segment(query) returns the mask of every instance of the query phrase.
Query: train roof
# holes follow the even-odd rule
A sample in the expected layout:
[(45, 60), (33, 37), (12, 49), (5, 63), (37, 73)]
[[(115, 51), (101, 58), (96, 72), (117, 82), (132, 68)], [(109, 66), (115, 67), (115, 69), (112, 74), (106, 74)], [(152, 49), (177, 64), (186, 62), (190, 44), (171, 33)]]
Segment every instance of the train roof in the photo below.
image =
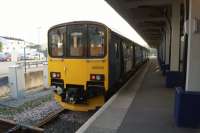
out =
[(123, 30), (124, 27), (118, 26), (112, 25), (114, 24), (99, 22), (99, 21), (83, 20), (75, 20), (77, 21), (72, 21), (68, 22), (55, 25), (50, 28), (50, 29), (65, 25), (78, 24), (82, 23), (83, 25), (83, 23), (88, 24), (95, 24), (104, 26), (110, 29), (111, 29), (111, 31), (115, 32), (120, 35), (132, 41), (145, 48), (149, 49), (149, 46), (148, 45), (136, 31), (131, 27), (129, 27), (129, 31)]

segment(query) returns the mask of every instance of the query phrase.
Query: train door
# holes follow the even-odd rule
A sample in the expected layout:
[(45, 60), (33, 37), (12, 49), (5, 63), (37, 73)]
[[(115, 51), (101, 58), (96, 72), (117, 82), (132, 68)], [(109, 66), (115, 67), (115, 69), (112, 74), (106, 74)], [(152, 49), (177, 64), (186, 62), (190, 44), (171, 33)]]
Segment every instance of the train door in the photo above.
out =
[(119, 79), (121, 75), (122, 71), (121, 73), (121, 60), (120, 45), (120, 39), (118, 38), (116, 38), (114, 42), (115, 44), (114, 45), (115, 49), (114, 47), (115, 51), (114, 50), (115, 55), (115, 66), (117, 67), (115, 67), (117, 74), (117, 79)]
[(130, 57), (131, 55), (129, 49), (130, 51), (130, 46), (128, 42), (127, 41), (123, 41), (122, 44), (123, 59), (124, 71), (124, 73), (126, 73), (130, 71), (131, 67), (130, 68), (131, 64)]
[(110, 84), (111, 86), (118, 81), (119, 81), (119, 80), (121, 76), (121, 62), (122, 64), (121, 60), (120, 45), (120, 38), (117, 36), (113, 34), (111, 36), (111, 41), (109, 47), (109, 72)]
[(131, 71), (133, 64), (133, 47), (131, 43), (129, 42), (128, 41), (126, 47), (127, 55), (127, 59), (126, 70), (127, 72)]
[(135, 46), (133, 42), (132, 47), (133, 60), (132, 58), (133, 61), (132, 68), (135, 68)]
[(85, 60), (87, 52), (87, 25), (81, 24), (83, 25), (71, 25), (67, 27), (67, 37), (66, 57), (64, 62), (65, 66), (64, 65), (65, 75), (65, 83), (67, 88), (71, 88), (75, 87), (82, 88), (84, 87), (85, 89), (85, 83), (87, 79), (86, 75), (87, 73), (87, 71), (86, 60)]

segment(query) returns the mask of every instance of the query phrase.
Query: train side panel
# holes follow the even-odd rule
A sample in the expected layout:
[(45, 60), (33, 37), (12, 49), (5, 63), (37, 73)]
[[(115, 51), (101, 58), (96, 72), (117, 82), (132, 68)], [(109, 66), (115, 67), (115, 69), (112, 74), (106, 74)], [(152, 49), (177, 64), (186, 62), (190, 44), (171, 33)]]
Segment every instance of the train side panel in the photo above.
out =
[(123, 73), (123, 56), (121, 50), (121, 38), (120, 38), (116, 35), (112, 33), (111, 32), (110, 38), (111, 36), (109, 44), (109, 89), (110, 89), (108, 93), (112, 93), (111, 94), (115, 92), (117, 88), (116, 86), (119, 82)]

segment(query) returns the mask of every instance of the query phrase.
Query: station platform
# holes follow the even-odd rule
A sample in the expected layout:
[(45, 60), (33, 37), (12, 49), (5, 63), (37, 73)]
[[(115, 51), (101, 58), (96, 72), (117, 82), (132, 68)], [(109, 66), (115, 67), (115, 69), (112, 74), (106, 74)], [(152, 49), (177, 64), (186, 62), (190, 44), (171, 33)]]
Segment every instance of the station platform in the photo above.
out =
[(147, 64), (136, 73), (110, 100), (89, 119), (76, 133), (83, 133), (81, 132), (90, 133), (200, 133), (200, 129), (180, 128), (175, 125), (174, 114), (174, 105), (175, 89), (171, 88), (165, 88), (165, 78), (162, 74), (160, 70), (156, 59), (151, 59), (148, 64)]

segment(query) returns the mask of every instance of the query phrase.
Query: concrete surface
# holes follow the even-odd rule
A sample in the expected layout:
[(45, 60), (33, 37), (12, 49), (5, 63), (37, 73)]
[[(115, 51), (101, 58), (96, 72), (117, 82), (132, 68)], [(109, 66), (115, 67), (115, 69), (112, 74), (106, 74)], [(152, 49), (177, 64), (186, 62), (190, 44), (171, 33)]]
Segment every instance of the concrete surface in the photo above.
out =
[(116, 97), (108, 106), (106, 102), (106, 106), (103, 110), (104, 106), (93, 115), (76, 133), (137, 133), (200, 133), (200, 129), (194, 129), (180, 128), (176, 127), (173, 114), (174, 112), (174, 94), (175, 90), (171, 88), (165, 88), (165, 80), (160, 71), (155, 59), (151, 59), (150, 64), (148, 68), (148, 71), (145, 76), (145, 71), (147, 68), (141, 72), (136, 75), (135, 78), (131, 78), (126, 86), (120, 90), (117, 94), (113, 95)]
[(42, 87), (43, 85), (43, 71), (41, 70), (42, 71), (27, 72), (25, 75), (25, 88), (27, 89), (31, 89), (39, 87)]
[[(11, 62), (0, 62), (0, 77), (3, 77), (8, 76), (9, 71), (8, 67), (14, 64)], [(29, 68), (28, 67), (27, 72), (32, 71), (43, 70), (44, 69), (44, 65), (39, 65), (41, 66)]]
[[(121, 88), (119, 92), (114, 95), (115, 98), (115, 96), (117, 97), (113, 100), (114, 101), (109, 103), (108, 108), (105, 108), (105, 110), (101, 111), (101, 109), (91, 117), (95, 117), (98, 113), (102, 113), (97, 117), (95, 118), (93, 122), (89, 122), (92, 124), (88, 124), (88, 127), (83, 126), (85, 125), (85, 124), (76, 132), (79, 133), (83, 133), (81, 132), (90, 133), (105, 133), (103, 132), (113, 133), (117, 132), (117, 131), (121, 124), (126, 113), (136, 94), (136, 91), (139, 89), (142, 82), (145, 74), (147, 70), (147, 67), (143, 68), (134, 76)], [(104, 107), (105, 106), (101, 107), (104, 108)], [(89, 118), (92, 119), (94, 118)], [(87, 126), (87, 121), (86, 124)]]
[(15, 108), (20, 106), (24, 104), (25, 102), (32, 101), (35, 99), (37, 99), (51, 94), (53, 92), (50, 90), (46, 90), (40, 89), (42, 90), (32, 91), (26, 92), (24, 96), (18, 99), (14, 99), (10, 98), (9, 97), (4, 99), (0, 99), (0, 106), (4, 106), (11, 107)]
[(0, 77), (7, 76), (8, 74), (8, 70), (9, 72), (8, 67), (14, 63), (10, 62), (0, 62)]
[(127, 113), (120, 127), (117, 132), (120, 133), (199, 133), (200, 129), (194, 129), (180, 128), (176, 127), (175, 123), (174, 114), (174, 99), (175, 89), (165, 87), (165, 79), (162, 75), (158, 68), (157, 64), (154, 59), (151, 65), (142, 85), (138, 92)]

